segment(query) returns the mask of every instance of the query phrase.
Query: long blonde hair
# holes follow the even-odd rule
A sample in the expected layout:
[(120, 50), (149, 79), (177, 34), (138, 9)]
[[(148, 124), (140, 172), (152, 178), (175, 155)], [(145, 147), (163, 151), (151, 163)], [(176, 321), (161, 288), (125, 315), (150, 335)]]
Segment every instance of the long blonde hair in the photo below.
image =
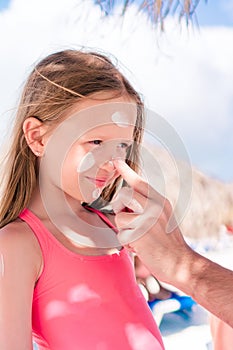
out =
[[(64, 50), (50, 55), (40, 61), (30, 75), (25, 85), (19, 105), (13, 130), (12, 143), (7, 156), (7, 160), (3, 174), (1, 185), (3, 187), (0, 205), (0, 227), (4, 226), (8, 223), (16, 219), (21, 211), (28, 205), (33, 191), (36, 185), (38, 173), (37, 164), (37, 158), (28, 146), (23, 131), (23, 124), (26, 118), (32, 116), (37, 117), (40, 121), (49, 123), (52, 126), (59, 122), (61, 117), (62, 113), (80, 100), (96, 92), (103, 91), (111, 91), (115, 93), (119, 96), (126, 95), (134, 99), (137, 105), (137, 119), (134, 134), (134, 138), (135, 142), (129, 158), (126, 162), (136, 171), (139, 158), (138, 145), (141, 141), (142, 134), (143, 114), (143, 104), (141, 98), (129, 82), (110, 60), (109, 58), (102, 54), (75, 50)], [(105, 189), (103, 196), (105, 200), (110, 200), (115, 192), (117, 181), (109, 188)]]

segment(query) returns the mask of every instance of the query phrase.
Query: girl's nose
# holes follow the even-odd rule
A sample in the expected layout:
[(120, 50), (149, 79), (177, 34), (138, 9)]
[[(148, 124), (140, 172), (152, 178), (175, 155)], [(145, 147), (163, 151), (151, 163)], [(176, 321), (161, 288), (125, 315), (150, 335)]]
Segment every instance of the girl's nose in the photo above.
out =
[(114, 164), (112, 160), (113, 159), (109, 160), (103, 163), (101, 167), (101, 168), (106, 170), (111, 171), (115, 169), (115, 168)]

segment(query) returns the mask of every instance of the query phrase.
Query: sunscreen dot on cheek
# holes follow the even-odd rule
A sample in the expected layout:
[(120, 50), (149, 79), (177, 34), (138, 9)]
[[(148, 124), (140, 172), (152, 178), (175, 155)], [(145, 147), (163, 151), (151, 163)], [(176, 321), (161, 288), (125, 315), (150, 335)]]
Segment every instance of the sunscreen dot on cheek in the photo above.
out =
[(77, 168), (77, 172), (81, 172), (80, 173), (84, 172), (88, 170), (95, 164), (95, 160), (93, 154), (90, 152), (85, 155), (85, 156), (82, 160)]
[(97, 199), (100, 195), (101, 194), (101, 190), (98, 188), (96, 188), (92, 193), (92, 195), (93, 199)]
[(120, 112), (115, 112), (112, 116), (111, 118), (112, 120), (117, 126), (122, 127), (128, 127), (130, 125), (130, 121), (128, 116), (123, 114)]

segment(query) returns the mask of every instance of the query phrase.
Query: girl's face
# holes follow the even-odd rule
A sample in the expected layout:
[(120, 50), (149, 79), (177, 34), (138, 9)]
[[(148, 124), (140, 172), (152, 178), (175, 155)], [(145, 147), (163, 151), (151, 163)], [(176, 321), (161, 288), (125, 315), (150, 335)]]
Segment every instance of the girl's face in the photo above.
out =
[[(119, 175), (111, 159), (116, 158), (126, 159), (128, 152), (134, 141), (133, 136), (136, 119), (136, 104), (123, 97), (107, 100), (86, 100), (79, 102), (72, 112), (64, 119), (68, 126), (62, 124), (60, 129), (64, 132), (60, 138), (60, 145), (62, 142), (67, 151), (57, 149), (57, 156), (62, 156), (60, 186), (68, 201), (72, 200), (90, 202), (94, 201), (101, 193), (103, 189), (114, 181)], [(72, 134), (77, 135), (71, 137), (72, 141), (67, 142), (63, 141)], [(63, 130), (69, 130), (68, 132)]]
[(126, 155), (129, 148), (133, 142), (133, 126), (129, 126), (125, 130), (121, 130), (118, 126), (113, 124), (109, 125), (104, 125), (87, 132), (77, 141), (73, 145), (67, 155), (63, 164), (62, 173), (62, 189), (67, 195), (79, 200), (90, 202), (97, 198), (105, 187), (114, 181), (119, 175), (113, 164), (112, 159), (118, 157), (126, 160)]

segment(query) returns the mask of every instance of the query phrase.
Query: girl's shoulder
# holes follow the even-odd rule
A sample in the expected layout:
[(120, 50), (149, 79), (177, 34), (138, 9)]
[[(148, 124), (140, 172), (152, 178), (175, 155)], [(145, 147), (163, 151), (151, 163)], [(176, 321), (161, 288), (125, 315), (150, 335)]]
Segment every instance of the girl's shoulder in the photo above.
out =
[(0, 260), (6, 260), (10, 263), (16, 259), (19, 265), (30, 266), (30, 268), (34, 270), (36, 274), (39, 273), (41, 267), (42, 261), (42, 256), (39, 244), (36, 238), (27, 224), (19, 219), (16, 220), (8, 224), (0, 229)]
[(33, 235), (30, 229), (27, 225), (26, 223), (19, 219), (16, 219), (16, 220), (9, 223), (0, 229), (0, 239), (2, 243), (6, 242), (4, 243), (10, 242), (14, 245), (15, 244), (26, 244), (33, 240)]

